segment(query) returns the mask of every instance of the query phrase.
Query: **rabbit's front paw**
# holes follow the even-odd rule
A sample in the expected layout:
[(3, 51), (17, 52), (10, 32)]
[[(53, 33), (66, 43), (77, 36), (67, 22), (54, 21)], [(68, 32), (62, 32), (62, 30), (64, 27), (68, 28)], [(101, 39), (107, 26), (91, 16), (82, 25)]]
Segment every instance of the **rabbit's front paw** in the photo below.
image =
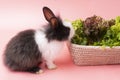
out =
[(54, 64), (49, 64), (51, 65), (47, 65), (48, 69), (53, 70), (57, 68), (58, 67)]

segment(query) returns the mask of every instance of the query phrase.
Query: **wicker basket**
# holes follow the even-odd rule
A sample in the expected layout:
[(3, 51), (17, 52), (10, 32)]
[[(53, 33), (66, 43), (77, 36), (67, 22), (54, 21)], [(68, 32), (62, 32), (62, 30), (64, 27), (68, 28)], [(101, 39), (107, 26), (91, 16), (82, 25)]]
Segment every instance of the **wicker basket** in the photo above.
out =
[(87, 46), (72, 44), (71, 47), (71, 53), (73, 60), (76, 65), (99, 65), (114, 64), (120, 64), (120, 46), (114, 47), (113, 48), (107, 47), (103, 48), (100, 46)]

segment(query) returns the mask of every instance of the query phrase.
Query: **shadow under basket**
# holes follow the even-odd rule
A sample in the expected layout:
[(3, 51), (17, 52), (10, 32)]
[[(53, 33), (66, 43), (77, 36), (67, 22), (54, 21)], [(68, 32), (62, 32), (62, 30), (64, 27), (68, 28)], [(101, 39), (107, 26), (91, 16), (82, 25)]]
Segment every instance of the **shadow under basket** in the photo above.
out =
[(112, 47), (113, 48), (108, 47), (104, 47), (104, 48), (100, 46), (87, 46), (81, 45), (71, 44), (71, 55), (73, 60), (75, 64), (80, 66), (81, 64), (81, 66), (86, 65), (92, 65), (90, 66), (95, 65), (100, 65), (115, 64), (120, 64), (120, 46)]

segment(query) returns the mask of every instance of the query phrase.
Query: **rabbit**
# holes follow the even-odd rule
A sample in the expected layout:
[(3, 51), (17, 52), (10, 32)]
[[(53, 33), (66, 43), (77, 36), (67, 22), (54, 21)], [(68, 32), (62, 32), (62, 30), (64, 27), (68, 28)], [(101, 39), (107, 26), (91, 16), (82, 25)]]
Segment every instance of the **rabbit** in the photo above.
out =
[(59, 56), (59, 52), (61, 51), (63, 47), (65, 42), (70, 42), (70, 41), (74, 34), (74, 31), (70, 22), (62, 22), (61, 18), (54, 15), (54, 12), (53, 14), (52, 10), (45, 6), (44, 8), (43, 6), (43, 12), (44, 16), (48, 23), (47, 25), (41, 26), (41, 28), (37, 30), (29, 29), (30, 30), (25, 30), (20, 32), (11, 39), (6, 46), (4, 53), (4, 62), (7, 68), (8, 67), (10, 70), (15, 71), (19, 71), (35, 73), (40, 73), (44, 71), (39, 66), (44, 60), (48, 69), (54, 69), (58, 67), (54, 64), (55, 57), (58, 56)]

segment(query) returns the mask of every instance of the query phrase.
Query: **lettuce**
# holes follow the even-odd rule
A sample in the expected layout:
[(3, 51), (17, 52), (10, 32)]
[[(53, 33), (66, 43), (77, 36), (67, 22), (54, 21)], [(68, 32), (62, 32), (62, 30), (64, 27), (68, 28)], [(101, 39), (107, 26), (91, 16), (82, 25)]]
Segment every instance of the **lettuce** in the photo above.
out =
[(74, 21), (73, 20), (72, 25), (75, 31), (75, 34), (72, 40), (72, 43), (82, 45), (86, 45), (87, 44), (87, 40), (83, 32), (83, 21), (80, 19), (78, 19)]
[[(78, 19), (72, 22), (72, 24), (75, 30), (75, 35), (72, 39), (72, 43), (82, 45), (86, 45), (101, 46), (109, 46), (111, 47), (116, 46), (120, 46), (120, 16), (118, 16), (114, 19), (109, 20), (105, 20), (102, 18), (97, 16), (94, 16), (86, 18), (86, 20), (84, 21), (80, 19)], [(90, 32), (91, 31), (93, 32)]]

